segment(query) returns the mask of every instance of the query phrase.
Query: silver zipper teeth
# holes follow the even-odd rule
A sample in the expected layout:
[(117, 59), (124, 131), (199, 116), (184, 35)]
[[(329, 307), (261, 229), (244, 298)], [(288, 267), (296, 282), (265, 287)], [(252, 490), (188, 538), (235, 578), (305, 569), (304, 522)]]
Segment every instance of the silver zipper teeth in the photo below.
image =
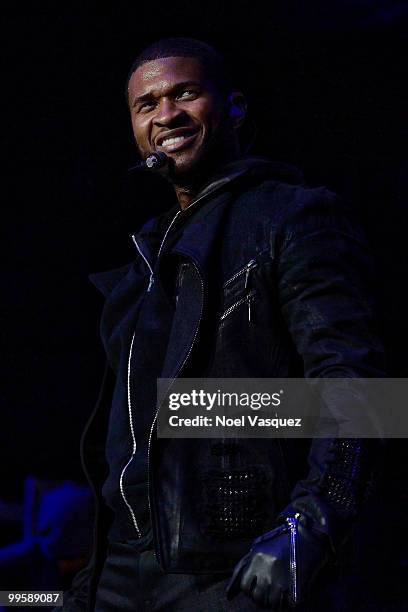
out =
[(119, 482), (120, 486), (121, 493), (124, 501), (129, 511), (136, 531), (139, 538), (141, 537), (141, 533), (133, 510), (126, 497), (123, 484), (124, 475), (128, 467), (132, 461), (135, 455), (137, 446), (136, 441), (134, 430), (131, 404), (130, 381), (130, 377), (131, 361), (134, 338), (136, 337), (134, 332), (131, 342), (128, 361), (127, 391), (128, 406), (129, 420), (133, 447), (131, 456), (122, 471)]
[(257, 266), (257, 264), (256, 260), (251, 260), (251, 261), (247, 263), (244, 267), (237, 272), (229, 279), (223, 284), (223, 289), (227, 286), (237, 278), (242, 275), (242, 274), (247, 273), (253, 268)]
[[(190, 354), (198, 333), (199, 323), (198, 325), (192, 342), (192, 343), (186, 356), (182, 364), (179, 369), (174, 378), (176, 378), (184, 366)], [(149, 437), (148, 448), (148, 465), (149, 467), (150, 448), (152, 435), (155, 423), (157, 419), (159, 408), (158, 408), (154, 417), (150, 431)], [(168, 228), (165, 234), (161, 245), (159, 249), (158, 256), (159, 257), (164, 241), (167, 235), (169, 230), (176, 218), (182, 211), (180, 209), (176, 214)], [(194, 201), (189, 204), (185, 210), (186, 210), (200, 201), (212, 192), (208, 192)], [(204, 284), (200, 274), (197, 267), (195, 266), (199, 274), (202, 290), (202, 294), (204, 294)], [(202, 313), (202, 309), (201, 308), (199, 324), (201, 321)], [(149, 508), (150, 506), (150, 499), (149, 501)]]
[(147, 290), (149, 292), (151, 288), (153, 281), (153, 270), (151, 265), (147, 258), (146, 258), (137, 241), (134, 235), (132, 235), (132, 239), (139, 253), (145, 262), (149, 269), (150, 274), (149, 283)]
[[(175, 379), (183, 368), (188, 359), (190, 355), (196, 339), (198, 332), (202, 316), (203, 308), (201, 308), (200, 316), (198, 324), (196, 329), (195, 334), (187, 354), (180, 367), (175, 375), (173, 380)], [(149, 468), (150, 464), (150, 452), (151, 442), (153, 431), (157, 418), (160, 407), (160, 405), (156, 412), (151, 426), (148, 443), (148, 492), (150, 489), (150, 472)], [(202, 294), (204, 297), (204, 284), (201, 276), (199, 272), (197, 267), (195, 266), (199, 274), (201, 284)], [(149, 494), (149, 508), (151, 508), (150, 493)], [(166, 395), (171, 386), (167, 389), (165, 396)], [(202, 305), (204, 301), (203, 299)]]
[[(139, 538), (142, 537), (134, 512), (126, 497), (124, 489), (123, 481), (126, 470), (131, 463), (135, 455), (137, 447), (133, 424), (133, 420), (131, 402), (130, 375), (131, 375), (131, 363), (133, 344), (135, 336), (135, 331), (132, 337), (129, 353), (128, 364), (127, 389), (127, 394), (129, 419), (132, 441), (132, 453), (128, 461), (122, 471), (119, 482), (122, 497), (130, 513), (136, 531)], [(150, 273), (149, 285), (146, 292), (149, 292), (153, 284), (153, 270), (151, 265), (141, 249), (134, 235), (131, 237), (138, 251), (148, 266)], [(159, 249), (158, 256), (159, 256), (168, 233), (177, 217), (181, 211), (178, 211), (166, 231)]]
[[(151, 264), (145, 256), (138, 243), (134, 235), (131, 235), (132, 239), (139, 253), (142, 257), (148, 267), (150, 272), (150, 276), (149, 285), (147, 291), (149, 292), (153, 283), (153, 270)], [(158, 253), (157, 260), (158, 260), (164, 243), (169, 231), (178, 215), (183, 211), (179, 210), (174, 217), (168, 227), (166, 231), (160, 246)], [(187, 206), (185, 210), (186, 210), (200, 201), (212, 192), (209, 192), (200, 197), (196, 200), (192, 202)]]
[(192, 202), (187, 206), (185, 210), (186, 210), (200, 201), (204, 198), (213, 193), (214, 192), (210, 191), (201, 196), (196, 200)]
[[(130, 511), (135, 528), (139, 537), (141, 536), (133, 510), (127, 500), (123, 488), (123, 477), (126, 470), (130, 464), (136, 452), (136, 441), (134, 432), (131, 407), (130, 384), (130, 369), (132, 350), (135, 334), (134, 332), (132, 339), (129, 355), (128, 366), (128, 405), (131, 434), (132, 434), (133, 446), (132, 454), (128, 462), (123, 469), (120, 479), (120, 487), (121, 493), (126, 505)], [(148, 497), (149, 509), (151, 509), (151, 504), (149, 491), (150, 485), (150, 450), (153, 431), (158, 415), (159, 407), (156, 412), (150, 430), (148, 444)], [(134, 235), (132, 235), (132, 239), (139, 253), (142, 257), (149, 268), (150, 276), (149, 285), (147, 291), (150, 291), (153, 281), (153, 271), (152, 267), (140, 248)], [(176, 214), (169, 225), (165, 233), (158, 252), (157, 261), (159, 257), (165, 240), (175, 220), (182, 211), (180, 209)], [(199, 325), (198, 324), (192, 343), (184, 360), (176, 375), (182, 370), (190, 354), (198, 333)], [(187, 208), (195, 204), (204, 198), (209, 194), (205, 194), (190, 204)], [(202, 294), (204, 294), (204, 284), (200, 274), (200, 278), (202, 289)], [(201, 310), (199, 324), (202, 317), (202, 308)]]
[(161, 243), (159, 249), (157, 257), (157, 261), (158, 261), (163, 247), (164, 243), (169, 232), (179, 214), (183, 211), (179, 210), (174, 217), (168, 227), (165, 233)]
[[(150, 263), (147, 258), (146, 258), (135, 237), (135, 235), (132, 235), (132, 239), (140, 255), (141, 255), (148, 267), (150, 272), (149, 284), (146, 292), (150, 292), (152, 286), (154, 281), (154, 276), (153, 269)], [(157, 258), (158, 261), (164, 242), (174, 222), (177, 217), (181, 212), (181, 210), (176, 213), (176, 214), (169, 225), (165, 233), (160, 246)]]
[(300, 514), (296, 513), (294, 517), (287, 517), (286, 520), (290, 530), (290, 563), (291, 585), (292, 603), (296, 606), (298, 599), (297, 570), (297, 545), (298, 529), (298, 525)]
[(253, 291), (248, 294), (235, 303), (226, 310), (224, 312), (220, 317), (220, 321), (222, 321), (232, 312), (239, 306), (244, 303), (252, 299), (255, 294), (255, 291)]
[[(176, 214), (169, 225), (165, 233), (160, 246), (157, 256), (157, 260), (159, 259), (162, 249), (168, 234), (175, 221), (179, 214), (183, 213), (183, 208), (176, 213)], [(184, 210), (186, 210), (196, 204), (208, 195), (207, 193), (205, 194), (189, 204)], [(152, 274), (153, 276), (153, 272), (152, 270)]]
[[(142, 257), (146, 263), (149, 269), (150, 273), (150, 281), (148, 291), (150, 290), (152, 282), (153, 276), (153, 271), (152, 267), (140, 248), (134, 235), (132, 235), (132, 239), (139, 253)], [(163, 245), (168, 234), (174, 222), (177, 217), (183, 210), (179, 210), (174, 217), (168, 227), (162, 240), (158, 253), (157, 259), (159, 258)], [(205, 194), (188, 205), (185, 210), (186, 210), (200, 201), (204, 198), (210, 194)]]

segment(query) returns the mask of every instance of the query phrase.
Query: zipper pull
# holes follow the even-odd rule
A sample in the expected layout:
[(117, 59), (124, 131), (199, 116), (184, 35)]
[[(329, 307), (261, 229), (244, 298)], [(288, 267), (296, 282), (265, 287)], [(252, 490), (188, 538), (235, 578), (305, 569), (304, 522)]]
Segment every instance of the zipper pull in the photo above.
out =
[(251, 322), (251, 303), (253, 299), (253, 295), (251, 294), (249, 294), (247, 299), (248, 309), (248, 321)]
[(298, 601), (298, 594), (297, 565), (298, 565), (297, 554), (298, 522), (299, 524), (300, 513), (296, 513), (293, 517), (286, 517), (286, 522), (289, 527), (290, 531), (290, 566), (291, 582), (292, 590), (291, 588), (292, 601), (293, 605), (296, 605)]
[(147, 290), (147, 292), (150, 292), (152, 285), (153, 287), (154, 280), (153, 273), (150, 274), (149, 284)]
[(249, 277), (250, 270), (256, 265), (256, 260), (251, 260), (247, 265), (246, 267), (245, 282), (244, 288), (247, 289)]

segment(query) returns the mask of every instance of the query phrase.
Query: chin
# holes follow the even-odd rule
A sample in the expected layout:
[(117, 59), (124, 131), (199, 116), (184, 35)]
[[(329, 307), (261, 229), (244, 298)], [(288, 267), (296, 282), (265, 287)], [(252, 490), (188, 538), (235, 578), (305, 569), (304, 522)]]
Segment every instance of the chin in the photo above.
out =
[(168, 166), (170, 176), (181, 178), (186, 178), (192, 177), (198, 173), (200, 173), (207, 167), (208, 157), (203, 151), (194, 154), (186, 155), (181, 155), (176, 158), (171, 157)]

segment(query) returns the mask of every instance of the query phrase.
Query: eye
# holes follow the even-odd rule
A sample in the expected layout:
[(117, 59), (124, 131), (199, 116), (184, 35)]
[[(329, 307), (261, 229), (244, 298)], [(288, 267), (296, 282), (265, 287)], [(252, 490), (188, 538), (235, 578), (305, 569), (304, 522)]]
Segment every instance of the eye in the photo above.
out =
[(185, 90), (179, 94), (178, 98), (185, 99), (192, 99), (193, 97), (197, 97), (198, 93), (197, 91), (187, 89)]
[(137, 112), (148, 112), (154, 108), (154, 103), (152, 102), (144, 102), (138, 107)]

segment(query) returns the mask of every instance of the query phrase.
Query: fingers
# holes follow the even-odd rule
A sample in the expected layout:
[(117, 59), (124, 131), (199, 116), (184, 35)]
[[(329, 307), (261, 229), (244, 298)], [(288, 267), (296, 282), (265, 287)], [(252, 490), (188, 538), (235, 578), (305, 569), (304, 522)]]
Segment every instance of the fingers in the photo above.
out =
[(253, 571), (252, 563), (241, 575), (240, 588), (243, 593), (254, 601), (260, 608), (269, 610), (280, 611), (285, 609), (283, 607), (285, 598), (285, 593), (283, 587), (277, 582), (272, 581), (265, 573), (260, 573)]
[(258, 580), (251, 593), (251, 597), (256, 604), (261, 608), (269, 610), (273, 610), (277, 612), (283, 610), (284, 593), (279, 585), (267, 584), (269, 583), (263, 584)]
[(252, 573), (247, 571), (242, 578), (241, 583), (241, 590), (247, 595), (251, 597), (252, 597), (253, 592), (256, 587), (257, 581), (257, 576)]
[(250, 555), (246, 555), (239, 563), (234, 570), (232, 577), (227, 587), (226, 594), (227, 599), (230, 600), (237, 596), (241, 591), (250, 598), (261, 608), (278, 612), (285, 609), (283, 607), (284, 597), (284, 591), (281, 585), (277, 582), (273, 583), (270, 578), (271, 573), (262, 572), (256, 571), (257, 563), (254, 567), (254, 558), (249, 564)]

